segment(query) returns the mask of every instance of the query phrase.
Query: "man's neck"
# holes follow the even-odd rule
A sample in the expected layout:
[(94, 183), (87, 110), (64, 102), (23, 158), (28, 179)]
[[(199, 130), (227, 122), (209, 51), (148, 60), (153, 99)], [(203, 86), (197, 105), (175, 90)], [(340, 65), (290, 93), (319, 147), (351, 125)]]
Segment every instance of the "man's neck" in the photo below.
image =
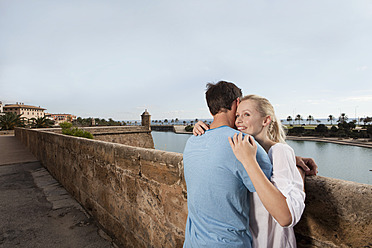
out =
[(228, 126), (232, 128), (234, 128), (234, 117), (231, 117), (229, 113), (222, 112), (213, 116), (213, 121), (210, 126), (210, 130), (211, 129), (217, 128), (223, 126)]

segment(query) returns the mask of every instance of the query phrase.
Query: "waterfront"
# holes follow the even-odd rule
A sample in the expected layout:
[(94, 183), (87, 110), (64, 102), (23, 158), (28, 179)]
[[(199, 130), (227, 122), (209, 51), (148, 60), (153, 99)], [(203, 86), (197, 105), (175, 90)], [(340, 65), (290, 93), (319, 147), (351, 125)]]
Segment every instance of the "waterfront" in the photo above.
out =
[[(372, 157), (372, 150), (368, 148), (353, 146), (335, 144), (322, 142), (308, 141), (300, 141), (288, 140), (287, 142), (295, 151), (296, 155), (306, 157), (310, 157), (314, 158), (319, 167), (319, 175), (367, 184), (372, 184)], [(173, 132), (159, 132), (153, 131), (152, 134), (156, 149), (182, 153), (187, 140), (190, 136), (190, 134), (177, 134)]]

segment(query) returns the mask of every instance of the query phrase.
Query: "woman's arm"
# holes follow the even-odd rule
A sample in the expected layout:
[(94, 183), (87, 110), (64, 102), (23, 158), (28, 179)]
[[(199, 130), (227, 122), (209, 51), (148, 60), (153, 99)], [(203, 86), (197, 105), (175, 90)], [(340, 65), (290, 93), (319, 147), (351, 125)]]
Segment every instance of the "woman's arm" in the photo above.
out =
[(201, 121), (198, 121), (195, 125), (193, 129), (193, 133), (196, 137), (197, 136), (204, 134), (205, 130), (209, 130), (209, 125), (208, 125)]
[(295, 155), (293, 149), (289, 146), (285, 144), (277, 144), (271, 148), (268, 155), (272, 158), (273, 164), (273, 174), (270, 180), (275, 186), (286, 198), (287, 205), (291, 213), (292, 219), (291, 227), (297, 224), (301, 217), (305, 207), (305, 200), (304, 183), (303, 179), (300, 174), (296, 162)]
[(286, 201), (286, 197), (268, 180), (260, 168), (257, 162), (256, 157), (257, 146), (252, 137), (247, 135), (243, 138), (241, 133), (238, 135), (234, 135), (232, 140), (229, 136), (229, 141), (233, 151), (238, 160), (242, 163), (248, 174), (263, 204), (267, 210), (276, 220), (281, 226), (289, 226), (292, 222), (292, 217)]

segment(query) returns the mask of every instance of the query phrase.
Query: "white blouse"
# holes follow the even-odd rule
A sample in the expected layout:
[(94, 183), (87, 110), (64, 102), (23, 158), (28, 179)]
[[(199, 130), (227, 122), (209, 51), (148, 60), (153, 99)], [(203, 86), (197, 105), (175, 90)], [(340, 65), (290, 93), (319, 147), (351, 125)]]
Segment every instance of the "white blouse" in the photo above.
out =
[(273, 174), (271, 178), (272, 183), (275, 185), (286, 198), (286, 201), (292, 217), (292, 223), (286, 227), (281, 227), (273, 217), (271, 216), (262, 203), (256, 192), (250, 194), (251, 205), (250, 210), (250, 228), (253, 240), (253, 247), (273, 247), (277, 248), (282, 247), (296, 247), (296, 241), (293, 228), (299, 221), (305, 207), (305, 196), (303, 180), (296, 166), (295, 154), (293, 150), (289, 145), (281, 143), (277, 143), (270, 148), (268, 154), (273, 165)]

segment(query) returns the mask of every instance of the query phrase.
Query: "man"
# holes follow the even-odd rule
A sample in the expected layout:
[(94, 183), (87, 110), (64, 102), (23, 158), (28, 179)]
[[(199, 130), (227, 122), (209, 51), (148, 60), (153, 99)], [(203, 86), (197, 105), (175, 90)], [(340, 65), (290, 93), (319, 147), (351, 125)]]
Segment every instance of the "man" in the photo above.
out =
[[(240, 89), (232, 83), (221, 81), (216, 84), (207, 84), (206, 100), (213, 119), (210, 129), (204, 135), (191, 137), (187, 142), (184, 153), (184, 171), (188, 195), (188, 216), (186, 226), (184, 247), (251, 247), (252, 238), (249, 229), (249, 192), (254, 192), (255, 190), (249, 177), (243, 166), (236, 158), (231, 149), (228, 138), (239, 132), (234, 128), (236, 110), (242, 93)], [(257, 142), (257, 160), (266, 177), (271, 178), (272, 168), (268, 155)]]
[[(187, 142), (184, 153), (184, 170), (188, 194), (188, 217), (186, 227), (184, 247), (251, 247), (251, 235), (249, 231), (249, 197), (248, 192), (255, 192), (254, 188), (250, 179), (242, 164), (236, 158), (227, 139), (239, 131), (233, 129), (235, 120), (235, 114), (242, 93), (240, 89), (232, 83), (222, 81), (215, 84), (207, 84), (206, 97), (209, 109), (213, 117), (213, 121), (208, 132), (201, 136), (193, 136)], [(258, 144), (257, 160), (266, 176), (270, 178), (272, 171), (272, 166), (266, 152)]]

